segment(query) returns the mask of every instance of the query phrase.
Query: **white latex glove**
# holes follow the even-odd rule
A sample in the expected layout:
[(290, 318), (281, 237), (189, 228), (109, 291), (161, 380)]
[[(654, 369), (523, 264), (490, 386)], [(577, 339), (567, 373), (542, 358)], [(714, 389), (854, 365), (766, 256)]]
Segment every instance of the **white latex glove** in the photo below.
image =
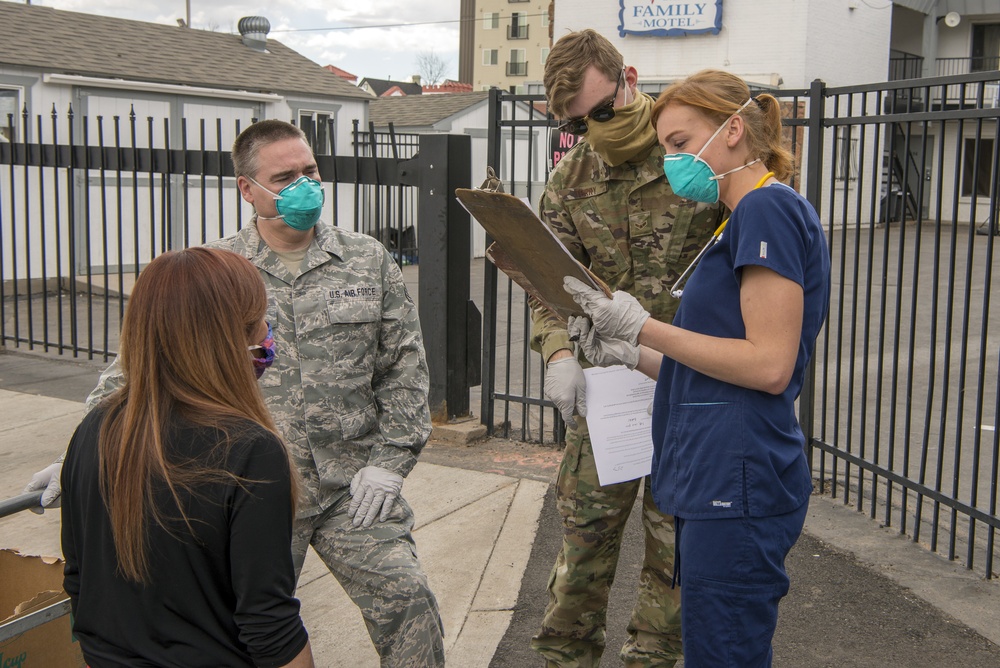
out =
[(589, 316), (594, 328), (605, 338), (620, 339), (636, 345), (638, 336), (649, 314), (632, 295), (622, 291), (615, 291), (610, 300), (601, 291), (591, 288), (577, 279), (567, 276), (564, 280), (564, 288)]
[(574, 411), (582, 417), (586, 417), (586, 380), (581, 366), (575, 357), (566, 357), (547, 363), (544, 384), (545, 396), (553, 402), (568, 426), (576, 428), (576, 422), (573, 417)]
[(594, 365), (600, 367), (623, 365), (634, 370), (640, 359), (639, 345), (634, 345), (622, 340), (605, 338), (601, 336), (586, 317), (570, 316), (567, 327), (571, 339), (578, 340), (586, 358)]
[(348, 510), (348, 516), (353, 519), (353, 526), (370, 527), (378, 516), (381, 523), (389, 517), (394, 503), (400, 492), (404, 480), (402, 476), (382, 468), (373, 466), (366, 466), (359, 470), (352, 480), (350, 488), (352, 500)]
[(45, 508), (58, 508), (61, 504), (61, 476), (62, 462), (56, 462), (33, 475), (30, 482), (24, 489), (22, 493), (29, 493), (44, 489), (39, 506), (30, 508), (31, 512), (38, 514), (43, 514)]

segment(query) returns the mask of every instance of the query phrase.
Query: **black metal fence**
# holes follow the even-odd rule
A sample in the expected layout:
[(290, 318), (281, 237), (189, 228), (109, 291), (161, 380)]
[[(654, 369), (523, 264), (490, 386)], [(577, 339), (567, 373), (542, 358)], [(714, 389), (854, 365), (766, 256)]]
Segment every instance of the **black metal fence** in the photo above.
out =
[[(828, 323), (816, 345), (815, 380), (804, 392), (799, 407), (819, 491), (835, 496), (917, 540), (992, 577), (997, 549), (1000, 443), (996, 429), (1000, 407), (1000, 322), (991, 301), (995, 278), (1000, 163), (998, 91), (1000, 72), (826, 89), (820, 81), (807, 90), (778, 91), (787, 112), (786, 128), (800, 168), (794, 183), (815, 205), (827, 227), (833, 263), (833, 293)], [(130, 118), (91, 119), (76, 136), (71, 115), (23, 116), (21, 142), (0, 142), (0, 341), (3, 345), (108, 359), (131, 283), (141, 266), (163, 250), (201, 243), (237, 231), (250, 216), (238, 195), (225, 147), (207, 142), (205, 122), (172, 138), (167, 122)], [(484, 293), (482, 419), (495, 434), (534, 441), (561, 441), (562, 424), (542, 393), (542, 360), (529, 349), (530, 319), (522, 291), (487, 264)], [(317, 156), (328, 190), (328, 221), (382, 238), (401, 264), (416, 260), (413, 206), (419, 169), (401, 179), (405, 159), (413, 155), (412, 140), (355, 128), (349, 154)], [(490, 96), (489, 162), (511, 192), (537, 203), (552, 161), (566, 148), (536, 104), (541, 97), (494, 92)]]
[[(996, 101), (1000, 72), (813, 91), (813, 114), (822, 115), (822, 134), (831, 157), (821, 162), (820, 198), (811, 198), (827, 224), (833, 257), (833, 292), (827, 328), (818, 341), (815, 392), (801, 410), (812, 421), (813, 468), (821, 489), (950, 558), (994, 578), (998, 516), (998, 367), (1000, 360), (1000, 320), (990, 300), (996, 283), (997, 202), (1000, 195), (1000, 110)], [(843, 150), (856, 151), (855, 186), (836, 179)]]
[[(400, 265), (416, 264), (419, 260), (416, 235), (417, 191), (413, 188), (400, 188), (390, 183), (357, 189), (356, 196), (359, 210), (364, 216), (357, 227), (375, 235), (394, 253)], [(361, 130), (359, 121), (355, 120), (353, 126), (353, 149), (355, 156), (387, 158), (397, 161), (409, 160), (417, 155), (419, 148), (419, 134), (397, 133), (391, 123), (387, 131), (377, 132), (371, 123), (367, 131)]]
[[(21, 112), (21, 141), (0, 143), (0, 345), (108, 360), (114, 351), (126, 298), (141, 267), (165, 250), (204, 243), (238, 231), (252, 214), (237, 190), (228, 151), (219, 138), (240, 133), (239, 122), (224, 131), (221, 120), (182, 123), (180, 137), (171, 136), (168, 119), (128, 117), (77, 119), (71, 107), (64, 115), (53, 109), (48, 117)], [(323, 218), (336, 225), (375, 236), (385, 243), (400, 264), (417, 264), (416, 223), (417, 189), (400, 181), (398, 164), (415, 155), (418, 136), (364, 131), (355, 124), (351, 151), (346, 155), (316, 155), (328, 196)], [(324, 133), (305, 127), (307, 137), (335, 137), (332, 118)], [(13, 116), (6, 119), (8, 136), (17, 137)]]
[[(773, 91), (787, 109), (786, 130), (800, 169), (793, 184), (815, 205), (827, 229), (832, 258), (832, 298), (828, 321), (818, 341), (813, 380), (800, 397), (800, 411), (818, 491), (835, 497), (989, 578), (996, 576), (1000, 442), (997, 425), (1000, 408), (1000, 317), (991, 302), (995, 277), (1000, 187), (1000, 110), (997, 99), (1000, 71), (835, 88), (816, 81), (809, 90)], [(483, 420), (495, 434), (535, 441), (559, 441), (563, 435), (558, 414), (543, 397), (543, 364), (529, 348), (530, 318), (521, 289), (488, 266), (485, 278)], [(510, 187), (518, 187), (514, 175), (533, 163), (509, 148), (514, 136), (536, 129), (547, 132), (555, 124), (540, 114), (516, 117), (516, 102), (540, 102), (540, 97), (511, 95), (498, 91), (491, 98), (491, 165)], [(547, 174), (529, 174), (519, 193), (536, 203)]]

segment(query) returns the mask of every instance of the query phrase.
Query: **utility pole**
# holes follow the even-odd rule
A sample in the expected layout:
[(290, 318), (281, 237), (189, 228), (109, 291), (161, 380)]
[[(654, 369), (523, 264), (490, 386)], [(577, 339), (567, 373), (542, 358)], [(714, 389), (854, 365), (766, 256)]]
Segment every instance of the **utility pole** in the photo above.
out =
[(191, 28), (191, 0), (186, 0), (186, 23), (187, 27)]

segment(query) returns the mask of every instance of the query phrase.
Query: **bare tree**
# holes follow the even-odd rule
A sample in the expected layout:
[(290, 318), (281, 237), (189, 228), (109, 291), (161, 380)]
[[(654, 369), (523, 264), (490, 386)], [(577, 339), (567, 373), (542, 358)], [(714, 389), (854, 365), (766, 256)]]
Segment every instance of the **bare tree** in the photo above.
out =
[(420, 52), (416, 58), (417, 69), (423, 83), (427, 85), (435, 85), (442, 82), (450, 64), (436, 54), (433, 50)]

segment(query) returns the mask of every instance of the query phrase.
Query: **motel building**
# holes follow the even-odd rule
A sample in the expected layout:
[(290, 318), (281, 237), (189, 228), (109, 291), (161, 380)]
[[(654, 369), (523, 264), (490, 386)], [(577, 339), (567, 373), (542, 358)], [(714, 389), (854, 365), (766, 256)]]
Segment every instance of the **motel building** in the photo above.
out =
[[(774, 92), (787, 106), (789, 115), (804, 116), (808, 110), (807, 91), (816, 79), (833, 89), (913, 79), (913, 88), (869, 96), (851, 113), (880, 114), (954, 109), (967, 104), (996, 109), (1000, 92), (996, 78), (967, 86), (925, 86), (936, 77), (1000, 70), (1000, 0), (708, 0), (696, 3), (667, 0), (554, 0), (552, 16), (552, 41), (571, 31), (592, 28), (609, 38), (624, 56), (625, 63), (638, 69), (639, 88), (654, 97), (668, 84), (707, 67), (729, 71), (747, 81), (753, 90)], [(997, 123), (993, 120), (976, 128), (975, 123), (908, 124), (910, 159), (891, 148), (889, 127), (903, 124), (885, 123), (878, 150), (868, 148), (858, 155), (859, 128), (843, 124), (825, 128), (824, 159), (838, 162), (823, 168), (842, 172), (836, 180), (823, 178), (823, 202), (842, 200), (853, 208), (857, 203), (843, 196), (843, 189), (857, 189), (849, 195), (863, 199), (861, 210), (868, 211), (873, 196), (881, 199), (872, 210), (877, 212), (895, 197), (906, 197), (927, 216), (937, 215), (931, 186), (901, 195), (889, 173), (895, 163), (921, 166), (909, 179), (908, 191), (919, 178), (936, 185), (939, 170), (945, 173), (941, 189), (942, 201), (950, 203), (959, 188), (957, 213), (943, 212), (945, 220), (977, 222), (989, 208), (988, 194)], [(574, 138), (552, 137), (550, 163), (567, 150)], [(877, 175), (884, 187), (871, 194), (854, 178), (860, 171), (868, 182)], [(540, 77), (524, 86), (527, 92), (544, 93)], [(802, 144), (795, 149), (801, 157), (808, 149), (808, 138), (799, 130)], [(825, 112), (829, 117), (835, 98), (827, 97)], [(805, 164), (800, 165), (801, 184), (808, 177)], [(978, 164), (975, 179), (971, 178), (974, 153)], [(838, 144), (837, 158), (829, 147)], [(951, 149), (961, 142), (962, 152)]]

